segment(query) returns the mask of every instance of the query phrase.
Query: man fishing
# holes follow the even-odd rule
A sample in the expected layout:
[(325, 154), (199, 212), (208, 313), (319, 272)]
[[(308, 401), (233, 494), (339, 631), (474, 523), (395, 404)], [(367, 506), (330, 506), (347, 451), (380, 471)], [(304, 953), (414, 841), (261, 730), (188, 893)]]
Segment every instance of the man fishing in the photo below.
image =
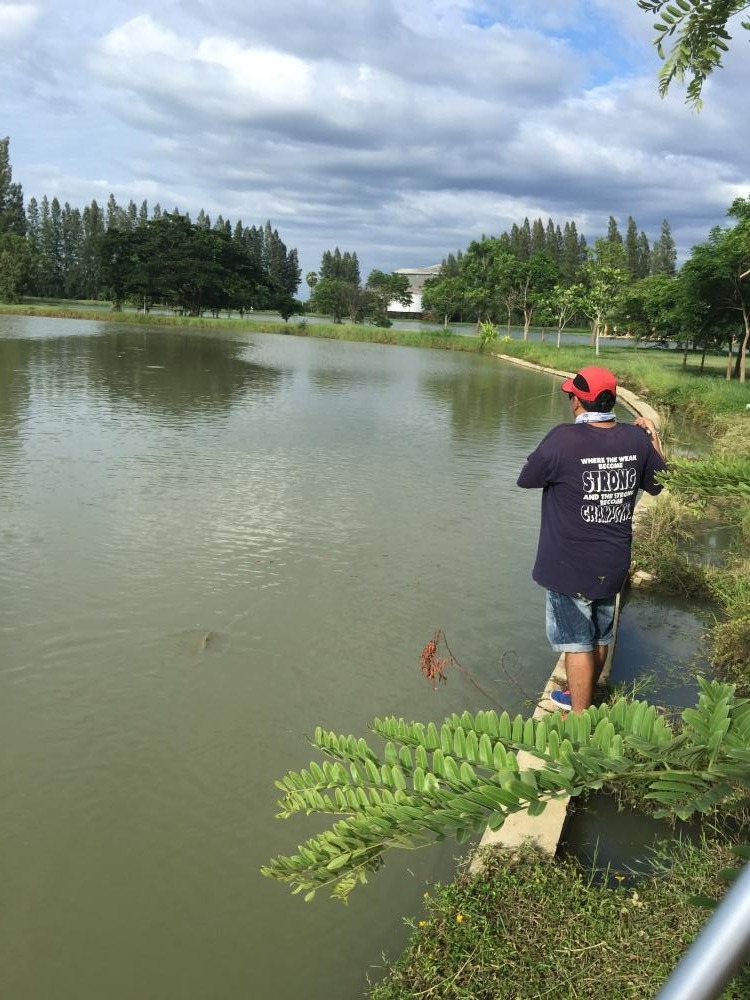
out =
[(553, 649), (565, 654), (568, 691), (553, 690), (551, 698), (559, 708), (580, 712), (591, 705), (594, 687), (602, 671), (612, 639), (616, 597), (626, 580), (631, 561), (632, 517), (639, 489), (656, 496), (662, 488), (655, 480), (656, 474), (666, 468), (662, 447), (654, 422), (640, 415), (632, 425), (618, 423), (614, 413), (617, 385), (616, 376), (605, 367), (585, 367), (560, 387), (569, 395), (574, 423), (555, 426), (530, 455), (517, 481), (520, 488), (542, 488), (541, 524), (533, 579), (546, 589), (546, 632)]

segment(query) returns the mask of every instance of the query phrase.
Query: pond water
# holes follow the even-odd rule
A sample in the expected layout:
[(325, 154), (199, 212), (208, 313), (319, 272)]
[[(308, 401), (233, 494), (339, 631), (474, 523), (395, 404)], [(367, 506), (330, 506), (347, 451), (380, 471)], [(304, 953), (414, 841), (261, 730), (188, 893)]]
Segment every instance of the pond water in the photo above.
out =
[(185, 1000), (248, 996), (348, 998), (361, 995), (383, 952), (398, 954), (408, 935), (400, 917), (418, 911), (426, 881), (452, 877), (456, 845), (395, 858), (345, 907), (322, 898), (307, 906), (257, 871), (273, 854), (290, 852), (314, 830), (311, 821), (276, 821), (274, 780), (311, 757), (305, 737), (317, 725), (363, 735), (372, 716), (391, 713), (426, 720), (487, 703), (456, 676), (435, 695), (419, 674), (419, 650), (442, 627), (456, 656), (512, 712), (542, 688), (553, 660), (543, 635), (543, 594), (531, 580), (540, 498), (513, 485), (525, 458), (549, 427), (570, 417), (558, 380), (478, 356), (259, 334), (186, 333), (75, 321), (0, 316), (0, 603), (3, 655), (0, 667), (0, 797), (5, 821), (0, 826), (0, 964), (4, 996), (26, 1000), (84, 1000), (180, 997)]
[[(628, 591), (622, 608), (612, 680), (626, 692), (676, 711), (696, 703), (699, 691), (695, 675), (713, 676), (703, 639), (713, 620), (711, 608), (700, 608), (677, 597), (641, 588)], [(643, 873), (650, 870), (654, 846), (661, 839), (699, 837), (700, 827), (696, 821), (671, 823), (630, 809), (620, 809), (613, 795), (594, 794), (570, 811), (558, 852), (563, 857), (576, 857), (583, 865), (606, 873), (608, 866), (615, 872)]]

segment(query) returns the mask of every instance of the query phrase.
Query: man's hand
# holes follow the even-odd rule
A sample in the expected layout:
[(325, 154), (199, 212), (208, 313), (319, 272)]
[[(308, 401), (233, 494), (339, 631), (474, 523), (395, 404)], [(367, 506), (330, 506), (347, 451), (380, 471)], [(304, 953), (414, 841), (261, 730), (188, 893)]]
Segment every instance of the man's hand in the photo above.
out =
[(638, 416), (634, 421), (634, 425), (642, 428), (649, 437), (655, 449), (663, 459), (664, 455), (657, 428), (652, 420), (643, 416)]

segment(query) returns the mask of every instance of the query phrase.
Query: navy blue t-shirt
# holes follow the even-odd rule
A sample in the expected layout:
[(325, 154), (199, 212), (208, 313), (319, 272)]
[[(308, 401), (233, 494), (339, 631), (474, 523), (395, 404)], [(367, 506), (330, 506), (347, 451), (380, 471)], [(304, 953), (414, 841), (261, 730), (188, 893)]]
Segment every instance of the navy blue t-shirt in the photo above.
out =
[(654, 475), (665, 468), (665, 463), (642, 428), (627, 423), (606, 427), (583, 423), (559, 425), (551, 430), (528, 459), (518, 479), (518, 487), (543, 489), (539, 543), (533, 574), (534, 580), (545, 588), (592, 600), (614, 596), (623, 586), (630, 566), (633, 510), (639, 489), (655, 495), (663, 488), (655, 482)]

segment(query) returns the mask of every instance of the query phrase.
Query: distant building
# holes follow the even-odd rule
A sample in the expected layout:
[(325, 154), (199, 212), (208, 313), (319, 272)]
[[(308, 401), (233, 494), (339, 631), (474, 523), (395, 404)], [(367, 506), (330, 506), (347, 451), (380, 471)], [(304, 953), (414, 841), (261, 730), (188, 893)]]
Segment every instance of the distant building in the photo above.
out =
[(441, 264), (427, 266), (397, 269), (394, 273), (407, 276), (412, 297), (412, 304), (406, 307), (395, 301), (391, 302), (388, 307), (388, 314), (411, 317), (418, 317), (422, 315), (422, 292), (427, 281), (438, 276), (442, 266)]

